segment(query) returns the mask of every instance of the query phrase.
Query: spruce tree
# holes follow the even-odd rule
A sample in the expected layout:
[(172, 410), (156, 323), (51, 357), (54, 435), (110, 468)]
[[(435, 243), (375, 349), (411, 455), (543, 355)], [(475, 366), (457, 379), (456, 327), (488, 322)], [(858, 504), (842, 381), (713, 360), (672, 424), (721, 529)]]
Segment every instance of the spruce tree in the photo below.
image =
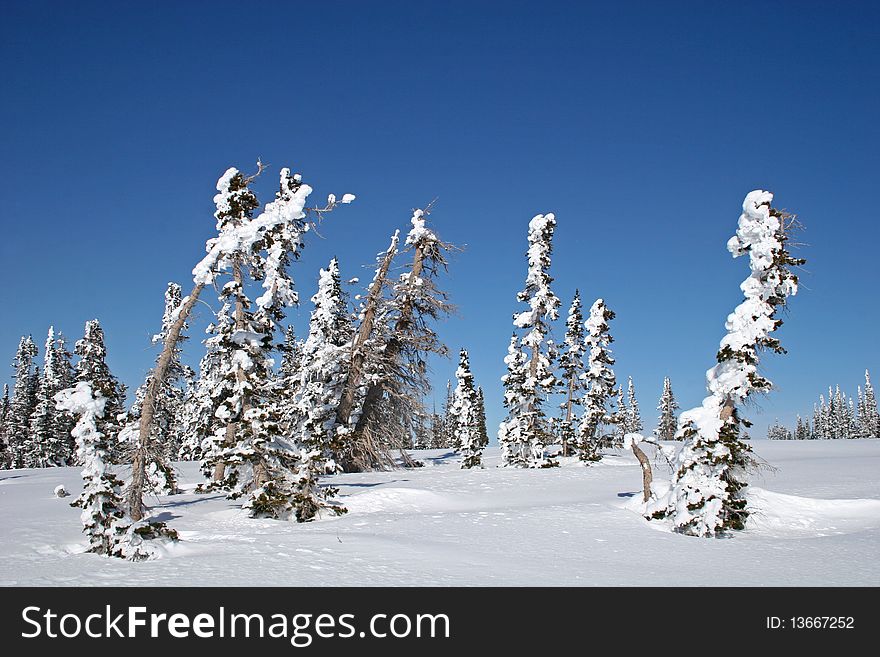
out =
[(566, 318), (566, 332), (560, 357), (561, 378), (566, 397), (560, 405), (562, 412), (559, 428), (559, 432), (563, 456), (568, 456), (576, 442), (575, 420), (578, 414), (578, 409), (582, 404), (582, 398), (584, 390), (584, 383), (582, 376), (584, 369), (583, 357), (585, 353), (584, 336), (584, 322), (581, 309), (580, 292), (576, 290)]
[(805, 422), (799, 414), (797, 417), (795, 432), (793, 438), (796, 440), (808, 440), (811, 438), (811, 434), (808, 422)]
[(623, 445), (625, 436), (629, 430), (629, 410), (622, 385), (617, 391), (617, 396), (615, 402), (615, 412), (611, 415), (615, 428), (613, 436), (606, 441), (602, 441), (602, 445), (608, 447)]
[(82, 464), (83, 491), (71, 505), (82, 509), (81, 520), (89, 541), (88, 552), (140, 561), (154, 558), (158, 555), (157, 545), (178, 540), (177, 532), (166, 528), (165, 523), (144, 521), (132, 523), (125, 513), (119, 491), (122, 484), (109, 469), (109, 449), (104, 435), (98, 428), (107, 402), (98, 390), (93, 389), (87, 381), (79, 381), (75, 386), (58, 392), (54, 399), (58, 409), (78, 418), (72, 433), (77, 445), (77, 461)]
[[(223, 368), (212, 397), (219, 426), (215, 430), (214, 447), (203, 463), (203, 469), (212, 475), (214, 485), (229, 490), (231, 499), (248, 493), (244, 506), (253, 517), (306, 519), (308, 502), (301, 494), (299, 469), (302, 454), (285, 434), (284, 408), (279, 395), (271, 354), (275, 349), (274, 339), (287, 308), (298, 303), (298, 296), (287, 268), (292, 260), (298, 258), (304, 235), (309, 229), (305, 204), (312, 189), (287, 168), (281, 169), (279, 190), (257, 218), (252, 216), (259, 203), (249, 188), (250, 180), (231, 167), (218, 181), (215, 199), (219, 245), (224, 245), (222, 255), (212, 263), (212, 281), (225, 274), (230, 279), (220, 290), (222, 309), (213, 328), (214, 340), (212, 347), (218, 351)], [(245, 273), (262, 287), (263, 293), (253, 301), (247, 296)], [(326, 207), (317, 212), (329, 211), (338, 203), (332, 194)], [(346, 194), (340, 202), (347, 203), (355, 198)]]
[(754, 394), (769, 391), (773, 384), (758, 372), (758, 355), (762, 349), (784, 354), (780, 341), (771, 335), (783, 322), (776, 316), (788, 297), (797, 293), (797, 277), (790, 269), (805, 261), (791, 257), (785, 245), (794, 218), (771, 207), (773, 194), (756, 189), (745, 197), (736, 235), (729, 240), (727, 247), (734, 257), (749, 255), (751, 273), (741, 286), (745, 299), (726, 320), (727, 335), (722, 339), (717, 356), (718, 364), (707, 372), (708, 395), (701, 407), (682, 414), (680, 433), (686, 442), (678, 453), (672, 485), (666, 498), (655, 505), (654, 517), (671, 517), (675, 531), (696, 536), (713, 536), (744, 527), (749, 513), (747, 506), (745, 473), (754, 463), (751, 447), (744, 441), (741, 428), (751, 424), (739, 416), (739, 408)]
[(111, 462), (118, 462), (124, 450), (117, 440), (122, 423), (119, 417), (123, 415), (124, 389), (112, 374), (106, 361), (107, 352), (104, 333), (99, 321), (95, 319), (86, 321), (83, 338), (76, 342), (75, 352), (79, 357), (76, 367), (76, 382), (88, 382), (97, 397), (98, 393), (104, 401), (103, 412), (100, 416), (96, 416), (97, 429), (103, 436), (107, 444)]
[(478, 385), (477, 392), (477, 407), (478, 433), (481, 441), (484, 446), (488, 444), (489, 439), (488, 436), (485, 406), (484, 393), (482, 387)]
[(673, 393), (669, 377), (664, 377), (663, 390), (657, 408), (660, 412), (657, 425), (654, 434), (659, 440), (670, 441), (674, 439), (677, 429), (678, 422), (676, 412), (679, 408)]
[(6, 434), (6, 422), (9, 412), (10, 406), (9, 391), (8, 384), (3, 384), (3, 395), (0, 399), (0, 469), (6, 469), (10, 467), (11, 458), (10, 449)]
[(609, 322), (616, 316), (605, 304), (602, 298), (596, 300), (591, 308), (590, 315), (585, 324), (587, 331), (585, 343), (589, 353), (587, 369), (583, 376), (587, 389), (584, 399), (584, 411), (578, 426), (578, 458), (585, 463), (601, 459), (600, 448), (603, 438), (600, 432), (601, 425), (611, 422), (614, 418), (608, 413), (608, 407), (615, 394), (616, 378), (612, 368), (615, 362), (608, 347), (613, 341), (610, 331)]
[(336, 410), (342, 395), (349, 365), (349, 348), (354, 331), (348, 311), (347, 297), (342, 289), (338, 262), (334, 257), (326, 270), (320, 269), (318, 290), (311, 300), (314, 305), (310, 320), (308, 337), (303, 345), (300, 361), (300, 378), (293, 433), (298, 442), (300, 455), (295, 490), (294, 511), (299, 522), (311, 521), (323, 508), (339, 514), (345, 510), (331, 501), (337, 492), (336, 488), (320, 487), (318, 481), (320, 476), (338, 468), (337, 459), (344, 448), (347, 432), (336, 423)]
[(552, 251), (552, 240), (557, 222), (553, 213), (535, 215), (529, 223), (527, 256), (528, 268), (525, 287), (517, 294), (517, 300), (528, 305), (528, 309), (513, 316), (514, 326), (525, 334), (517, 340), (516, 334), (504, 362), (508, 365), (508, 373), (503, 379), (505, 390), (505, 405), (508, 409), (508, 415), (499, 427), (498, 438), (502, 448), (502, 463), (506, 466), (531, 467), (546, 467), (558, 464), (547, 458), (545, 449), (550, 433), (543, 406), (547, 396), (553, 393), (557, 385), (548, 342), (552, 322), (557, 319), (560, 302), (550, 287), (553, 280), (549, 273)]
[(643, 425), (638, 404), (635, 393), (632, 377), (628, 378), (627, 398), (628, 402), (627, 407), (627, 433), (641, 433), (643, 430)]
[(864, 407), (862, 425), (868, 437), (876, 438), (880, 438), (880, 413), (878, 410), (876, 398), (868, 370), (865, 370)]
[(29, 421), (35, 407), (35, 400), (33, 396), (33, 381), (34, 373), (33, 362), (39, 352), (30, 335), (21, 338), (13, 364), (15, 382), (4, 425), (4, 431), (9, 451), (10, 468), (19, 468), (26, 467), (27, 453), (27, 446), (29, 434)]
[(460, 447), (456, 442), (454, 431), (455, 420), (453, 416), (454, 395), (451, 381), (447, 380), (446, 389), (446, 394), (443, 406), (443, 410), (441, 426), (441, 442), (443, 447), (458, 451)]
[(773, 424), (768, 427), (768, 431), (767, 440), (792, 440), (793, 438), (792, 433), (785, 427), (779, 423), (778, 418)]
[(54, 467), (67, 465), (71, 458), (69, 451), (70, 442), (64, 432), (68, 424), (64, 419), (64, 415), (56, 409), (54, 395), (66, 387), (67, 382), (61, 355), (57, 347), (54, 328), (50, 326), (45, 346), (44, 363), (37, 393), (36, 406), (30, 418), (29, 461), (33, 467)]
[(83, 531), (88, 535), (89, 547), (86, 551), (109, 556), (119, 556), (119, 542), (125, 531), (123, 503), (119, 493), (121, 482), (109, 470), (109, 450), (105, 436), (98, 427), (106, 405), (106, 400), (98, 389), (93, 389), (87, 381), (79, 381), (75, 387), (56, 392), (55, 399), (58, 408), (79, 417), (73, 432), (77, 445), (77, 461), (83, 465), (83, 492), (71, 505), (82, 508)]
[(479, 397), (474, 386), (473, 375), (470, 369), (468, 352), (462, 348), (460, 352), (459, 366), (456, 371), (456, 379), (457, 383), (454, 395), (453, 411), (455, 439), (462, 457), (461, 468), (466, 469), (477, 467), (482, 467), (482, 452), (485, 446), (480, 430), (480, 418)]

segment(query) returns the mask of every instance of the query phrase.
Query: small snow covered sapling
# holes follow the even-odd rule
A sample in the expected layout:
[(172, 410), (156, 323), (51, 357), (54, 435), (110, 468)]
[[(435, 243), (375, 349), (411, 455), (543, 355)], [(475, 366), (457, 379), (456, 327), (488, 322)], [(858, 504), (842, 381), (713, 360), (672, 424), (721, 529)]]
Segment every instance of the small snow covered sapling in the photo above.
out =
[(61, 498), (68, 497), (70, 494), (66, 489), (63, 484), (58, 484), (54, 489), (53, 493), (56, 498)]
[(773, 194), (756, 189), (745, 197), (736, 235), (729, 240), (727, 247), (733, 256), (749, 255), (751, 273), (741, 285), (745, 300), (726, 318), (727, 333), (721, 342), (716, 365), (707, 372), (708, 395), (699, 407), (681, 414), (678, 436), (686, 441), (678, 455), (672, 485), (667, 497), (648, 507), (649, 515), (655, 518), (671, 518), (676, 532), (708, 537), (743, 528), (749, 515), (747, 507), (745, 471), (755, 464), (751, 448), (740, 433), (751, 424), (739, 416), (738, 408), (753, 394), (770, 391), (772, 383), (758, 372), (758, 353), (767, 348), (777, 353), (786, 353), (779, 341), (771, 335), (783, 322), (775, 316), (789, 296), (796, 294), (798, 280), (791, 267), (803, 264), (804, 260), (791, 257), (785, 246), (794, 217), (771, 207)]
[(104, 414), (107, 401), (100, 391), (94, 390), (89, 382), (79, 381), (75, 387), (62, 390), (53, 397), (59, 410), (68, 412), (78, 417), (77, 423), (71, 432), (76, 441), (78, 460), (83, 463), (82, 473), (84, 484), (82, 494), (70, 505), (82, 508), (81, 520), (89, 541), (88, 552), (140, 561), (158, 557), (157, 544), (146, 544), (145, 539), (160, 539), (165, 542), (177, 540), (177, 533), (165, 527), (164, 523), (151, 523), (144, 521), (132, 524), (123, 509), (123, 502), (119, 494), (121, 483), (110, 471), (108, 463), (108, 449), (105, 435), (98, 428), (98, 421)]

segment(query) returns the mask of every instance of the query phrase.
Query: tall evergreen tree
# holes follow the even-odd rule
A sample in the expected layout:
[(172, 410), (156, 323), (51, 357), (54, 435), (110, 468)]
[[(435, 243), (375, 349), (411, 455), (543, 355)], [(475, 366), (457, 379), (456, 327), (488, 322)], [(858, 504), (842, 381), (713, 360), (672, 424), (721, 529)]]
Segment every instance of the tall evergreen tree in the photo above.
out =
[(627, 407), (628, 412), (627, 433), (641, 433), (643, 430), (643, 424), (638, 404), (635, 393), (634, 384), (631, 376), (628, 380), (627, 398), (628, 402)]
[(477, 392), (477, 408), (478, 430), (478, 434), (481, 442), (484, 446), (488, 445), (489, 438), (488, 437), (486, 416), (484, 394), (482, 387), (478, 385)]
[(105, 412), (106, 400), (98, 389), (93, 389), (87, 381), (79, 381), (76, 386), (56, 393), (55, 400), (59, 409), (75, 415), (79, 418), (74, 430), (77, 446), (78, 460), (83, 466), (83, 492), (71, 505), (83, 509), (81, 516), (84, 531), (89, 539), (88, 551), (109, 556), (119, 556), (119, 542), (125, 531), (123, 502), (119, 494), (121, 483), (109, 470), (109, 450), (104, 434), (98, 429), (99, 421)]
[(615, 428), (613, 436), (606, 441), (602, 441), (604, 446), (622, 446), (624, 442), (624, 437), (628, 433), (629, 421), (629, 410), (624, 393), (623, 387), (619, 386), (615, 402), (615, 412), (611, 415)]
[(878, 410), (876, 398), (867, 368), (865, 372), (864, 407), (862, 425), (869, 438), (880, 438), (880, 413)]
[(546, 397), (552, 394), (557, 384), (552, 365), (552, 358), (548, 345), (551, 323), (558, 318), (559, 300), (549, 287), (553, 280), (549, 273), (552, 251), (552, 239), (557, 222), (553, 213), (533, 217), (529, 224), (527, 257), (528, 269), (525, 287), (517, 294), (517, 300), (528, 305), (529, 309), (514, 315), (513, 321), (515, 328), (524, 332), (524, 336), (512, 343), (505, 361), (508, 366), (508, 373), (503, 379), (505, 390), (505, 404), (509, 414), (499, 427), (498, 438), (502, 446), (502, 462), (504, 466), (546, 467), (557, 464), (547, 459), (545, 448), (550, 432), (543, 407)]
[(608, 413), (608, 407), (615, 394), (616, 378), (612, 368), (615, 362), (608, 347), (614, 341), (610, 333), (609, 323), (616, 315), (606, 305), (602, 298), (596, 300), (591, 308), (590, 315), (585, 324), (587, 331), (584, 343), (589, 351), (587, 369), (583, 376), (587, 389), (584, 401), (584, 411), (578, 426), (578, 456), (582, 462), (598, 461), (601, 457), (599, 452), (602, 439), (600, 428), (602, 424), (610, 423), (614, 418)]
[(461, 468), (466, 469), (482, 466), (482, 452), (485, 446), (480, 431), (479, 398), (474, 385), (473, 375), (470, 369), (468, 352), (462, 348), (460, 352), (459, 368), (455, 371), (457, 384), (454, 395), (453, 411), (454, 431), (456, 442), (460, 447), (462, 457)]
[(21, 338), (13, 364), (15, 382), (4, 425), (4, 431), (9, 449), (10, 468), (19, 468), (26, 467), (28, 438), (29, 434), (29, 421), (35, 407), (35, 401), (33, 387), (34, 367), (33, 363), (38, 353), (38, 349), (30, 335)]
[(793, 438), (796, 440), (807, 440), (811, 439), (811, 434), (809, 424), (802, 419), (799, 414), (797, 417), (795, 432)]
[(311, 520), (324, 508), (340, 514), (343, 508), (330, 501), (337, 492), (336, 488), (320, 487), (317, 481), (321, 475), (337, 469), (337, 459), (344, 448), (347, 432), (336, 423), (336, 410), (342, 395), (349, 365), (350, 345), (354, 331), (348, 311), (347, 297), (342, 289), (338, 262), (334, 257), (326, 270), (320, 269), (318, 291), (312, 298), (314, 309), (311, 315), (308, 336), (302, 349), (296, 419), (293, 429), (300, 446), (300, 458), (297, 478), (294, 486), (295, 496), (294, 506), (297, 519), (302, 522)]
[[(220, 426), (216, 428), (214, 448), (203, 463), (203, 468), (212, 473), (215, 484), (229, 490), (232, 498), (250, 493), (244, 505), (253, 517), (309, 519), (299, 485), (301, 453), (284, 432), (284, 409), (278, 394), (271, 354), (275, 348), (274, 339), (287, 308), (298, 303), (298, 297), (287, 269), (292, 260), (299, 257), (303, 237), (307, 230), (305, 203), (312, 189), (286, 167), (280, 171), (280, 187), (274, 200), (254, 219), (253, 213), (259, 204), (249, 187), (250, 179), (231, 167), (218, 181), (215, 199), (219, 244), (226, 244), (222, 256), (213, 264), (212, 279), (226, 273), (231, 278), (221, 289), (222, 309), (214, 329), (214, 346), (221, 355), (222, 370), (219, 384), (212, 394)], [(246, 271), (253, 281), (261, 283), (264, 292), (252, 303), (244, 288)], [(322, 212), (332, 209), (338, 203), (332, 194)], [(346, 194), (340, 202), (347, 203), (355, 198)]]
[(11, 458), (10, 447), (6, 434), (6, 422), (10, 407), (9, 391), (8, 384), (3, 384), (3, 395), (0, 399), (0, 469), (6, 469), (10, 467)]
[(83, 338), (76, 342), (75, 352), (79, 357), (76, 367), (76, 382), (88, 382), (96, 396), (100, 394), (104, 401), (103, 412), (101, 416), (96, 416), (97, 430), (103, 435), (108, 447), (111, 461), (118, 462), (124, 451), (117, 438), (124, 421), (120, 419), (124, 411), (124, 388), (111, 372), (106, 361), (107, 352), (104, 333), (99, 321), (95, 319), (86, 322)]
[(717, 365), (707, 372), (707, 386), (710, 394), (699, 408), (682, 414), (680, 434), (686, 441), (677, 457), (673, 481), (668, 495), (655, 505), (654, 517), (671, 517), (676, 531), (697, 536), (712, 536), (743, 527), (749, 514), (745, 497), (745, 472), (753, 463), (750, 446), (743, 440), (741, 428), (751, 425), (739, 416), (738, 408), (754, 394), (769, 391), (773, 384), (758, 372), (758, 354), (763, 348), (784, 354), (780, 341), (771, 335), (783, 322), (775, 316), (789, 297), (797, 292), (797, 277), (790, 269), (805, 262), (791, 256), (785, 247), (793, 217), (771, 207), (773, 194), (756, 189), (745, 197), (736, 235), (728, 243), (728, 249), (734, 257), (749, 255), (751, 273), (741, 286), (745, 299), (728, 318), (726, 325), (728, 333), (722, 340), (717, 356)]
[(559, 434), (562, 445), (562, 456), (568, 456), (576, 442), (575, 420), (582, 402), (584, 383), (582, 376), (584, 369), (583, 357), (585, 353), (584, 336), (584, 322), (581, 309), (581, 298), (578, 290), (576, 290), (566, 320), (566, 332), (560, 356), (560, 366), (565, 394), (565, 398), (561, 404), (562, 415), (559, 425)]
[(72, 456), (69, 452), (70, 443), (64, 431), (68, 425), (63, 414), (56, 409), (54, 395), (66, 387), (65, 365), (58, 348), (54, 328), (50, 326), (45, 346), (44, 363), (37, 393), (36, 407), (30, 418), (29, 453), (28, 460), (32, 467), (50, 467), (67, 465)]
[(664, 377), (663, 390), (657, 408), (660, 412), (657, 425), (654, 434), (659, 440), (670, 441), (674, 439), (676, 434), (678, 421), (676, 411), (680, 408), (674, 397), (669, 377)]

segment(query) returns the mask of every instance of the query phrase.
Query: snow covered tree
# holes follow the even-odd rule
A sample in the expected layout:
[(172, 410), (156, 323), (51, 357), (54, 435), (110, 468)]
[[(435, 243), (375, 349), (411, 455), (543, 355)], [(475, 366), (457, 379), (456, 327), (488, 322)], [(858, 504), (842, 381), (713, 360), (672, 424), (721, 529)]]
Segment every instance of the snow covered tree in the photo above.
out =
[(803, 420), (799, 414), (797, 417), (795, 430), (793, 439), (798, 440), (808, 440), (812, 438), (809, 423)]
[(205, 341), (207, 349), (199, 364), (199, 372), (196, 380), (189, 385), (186, 392), (181, 416), (179, 420), (180, 428), (183, 438), (179, 454), (179, 460), (202, 460), (211, 449), (212, 440), (218, 421), (214, 414), (215, 408), (212, 393), (218, 387), (223, 369), (221, 354), (213, 347), (212, 338)]
[(460, 352), (459, 366), (456, 371), (456, 384), (452, 415), (454, 424), (453, 429), (456, 443), (462, 456), (461, 468), (466, 469), (482, 466), (482, 452), (486, 444), (483, 440), (480, 431), (479, 400), (474, 384), (473, 375), (470, 369), (468, 352), (462, 348)]
[(794, 435), (785, 427), (779, 423), (778, 418), (768, 429), (767, 440), (792, 440)]
[(297, 338), (293, 325), (289, 324), (286, 329), (284, 341), (280, 348), (282, 359), (278, 374), (278, 392), (283, 413), (285, 426), (290, 426), (295, 422), (296, 404), (300, 388), (303, 351), (304, 342)]
[(11, 459), (10, 448), (6, 435), (6, 421), (10, 408), (9, 389), (7, 384), (3, 384), (3, 395), (0, 399), (0, 468), (4, 469), (9, 468)]
[(670, 441), (674, 439), (677, 429), (678, 422), (676, 412), (680, 408), (674, 397), (669, 377), (664, 377), (663, 390), (657, 408), (660, 412), (657, 425), (654, 434), (659, 440)]
[(86, 322), (83, 338), (76, 342), (75, 352), (79, 357), (76, 367), (76, 382), (89, 382), (93, 391), (104, 399), (103, 414), (96, 417), (97, 428), (107, 441), (110, 457), (113, 462), (118, 461), (123, 451), (117, 439), (122, 423), (121, 417), (124, 412), (125, 389), (111, 372), (106, 361), (107, 354), (104, 333), (99, 321), (95, 319)]
[(121, 483), (109, 470), (109, 452), (105, 435), (98, 429), (98, 421), (102, 418), (107, 401), (98, 389), (93, 390), (87, 381), (79, 381), (74, 388), (65, 389), (56, 393), (54, 399), (59, 409), (79, 417), (73, 432), (77, 445), (77, 459), (83, 466), (83, 492), (71, 505), (82, 508), (83, 531), (89, 536), (89, 552), (117, 557), (119, 539), (125, 533), (123, 503), (119, 493)]
[(354, 331), (349, 315), (347, 297), (341, 287), (338, 261), (334, 257), (326, 270), (320, 269), (318, 290), (311, 300), (315, 306), (311, 315), (308, 338), (303, 346), (300, 361), (300, 381), (293, 432), (300, 448), (295, 504), (297, 520), (310, 521), (322, 509), (326, 508), (337, 513), (344, 511), (339, 505), (329, 502), (338, 491), (333, 488), (323, 488), (318, 485), (318, 478), (327, 472), (337, 470), (336, 457), (343, 451), (346, 434), (336, 422), (336, 411), (342, 395), (349, 365), (349, 347)]
[(744, 474), (754, 462), (749, 445), (742, 438), (740, 429), (751, 425), (739, 415), (739, 407), (754, 394), (769, 391), (773, 384), (758, 372), (758, 354), (762, 350), (785, 353), (779, 341), (771, 335), (783, 322), (775, 315), (797, 291), (797, 277), (790, 269), (805, 262), (791, 256), (785, 246), (793, 220), (792, 216), (771, 207), (773, 194), (756, 189), (745, 197), (736, 235), (729, 240), (727, 247), (734, 257), (749, 255), (751, 273), (741, 286), (745, 299), (729, 316), (726, 323), (727, 334), (722, 340), (717, 356), (717, 365), (707, 372), (708, 395), (700, 407), (682, 414), (680, 434), (686, 442), (678, 453), (672, 485), (667, 496), (655, 506), (652, 517), (671, 517), (675, 531), (696, 536), (712, 536), (744, 527), (748, 516)]
[(482, 387), (478, 385), (477, 392), (477, 409), (478, 435), (483, 446), (488, 445), (489, 439), (488, 437), (484, 393)]
[(829, 439), (832, 437), (830, 431), (829, 410), (827, 406), (823, 395), (820, 394), (818, 406), (814, 405), (814, 414), (813, 419), (814, 435), (815, 439)]
[(870, 378), (869, 372), (866, 368), (865, 373), (865, 384), (862, 408), (860, 411), (860, 422), (862, 430), (867, 437), (880, 438), (880, 416), (874, 391)]
[(626, 403), (623, 387), (618, 387), (617, 396), (615, 402), (615, 411), (611, 416), (612, 421), (616, 425), (613, 438), (603, 442), (603, 446), (622, 446), (626, 435), (628, 433), (629, 417), (629, 409)]
[[(299, 301), (287, 268), (291, 261), (299, 256), (304, 234), (309, 230), (305, 205), (312, 189), (286, 168), (281, 170), (279, 192), (255, 219), (252, 214), (259, 204), (248, 186), (251, 180), (232, 167), (219, 180), (215, 199), (221, 254), (212, 264), (211, 280), (225, 273), (232, 278), (221, 289), (222, 309), (214, 329), (216, 347), (225, 366), (217, 388), (212, 395), (216, 405), (214, 415), (220, 422), (215, 432), (215, 448), (202, 464), (206, 473), (212, 472), (215, 485), (229, 490), (232, 499), (250, 493), (244, 505), (253, 517), (307, 520), (313, 517), (301, 489), (303, 455), (284, 432), (284, 410), (278, 394), (273, 367), (274, 338), (286, 309)], [(245, 269), (253, 281), (261, 283), (264, 293), (253, 302), (248, 298), (245, 288)], [(327, 212), (338, 203), (332, 194), (325, 208), (316, 211)], [(341, 203), (353, 201), (353, 195), (344, 195)]]
[(32, 467), (47, 467), (64, 466), (71, 460), (70, 445), (66, 432), (69, 424), (63, 414), (56, 409), (54, 395), (66, 387), (69, 382), (62, 353), (58, 349), (54, 328), (50, 327), (45, 345), (44, 362), (36, 398), (36, 407), (30, 418), (30, 431), (28, 453), (28, 460)]
[(635, 393), (632, 377), (629, 377), (627, 391), (627, 433), (641, 433), (643, 429), (643, 425), (638, 404)]
[[(89, 539), (88, 552), (140, 561), (157, 557), (156, 544), (176, 541), (178, 537), (176, 531), (168, 529), (162, 522), (148, 522), (132, 523), (125, 513), (119, 491), (121, 483), (110, 471), (108, 462), (109, 452), (104, 434), (98, 429), (99, 421), (104, 413), (107, 402), (98, 390), (93, 390), (89, 382), (81, 381), (74, 387), (57, 392), (54, 398), (58, 409), (79, 417), (73, 431), (77, 447), (77, 461), (83, 465), (83, 492), (71, 505), (83, 509), (81, 516), (84, 531)], [(147, 541), (157, 541), (153, 545)]]
[(30, 418), (34, 410), (36, 401), (34, 396), (33, 383), (34, 371), (33, 362), (38, 353), (38, 349), (31, 336), (26, 336), (21, 338), (13, 364), (15, 382), (4, 425), (4, 431), (9, 451), (10, 468), (21, 468), (26, 466)]
[(551, 323), (558, 318), (559, 300), (549, 287), (553, 280), (549, 273), (552, 251), (552, 239), (557, 222), (553, 213), (535, 215), (529, 223), (527, 256), (528, 268), (525, 287), (517, 294), (517, 300), (528, 305), (530, 309), (513, 315), (514, 327), (526, 333), (518, 340), (515, 332), (505, 360), (509, 371), (502, 379), (505, 389), (505, 404), (509, 413), (498, 429), (498, 440), (502, 447), (502, 464), (506, 466), (529, 467), (548, 467), (558, 464), (547, 459), (545, 451), (550, 432), (543, 407), (546, 397), (554, 392), (557, 384), (548, 343)]
[(585, 345), (589, 351), (587, 369), (583, 376), (587, 389), (584, 399), (584, 411), (578, 426), (578, 456), (582, 462), (598, 461), (601, 457), (599, 452), (603, 438), (600, 434), (601, 425), (613, 421), (608, 412), (608, 407), (615, 394), (616, 378), (612, 368), (615, 362), (608, 347), (613, 341), (610, 331), (609, 323), (616, 315), (606, 305), (602, 298), (596, 300), (591, 308), (590, 315), (585, 324), (587, 331)]
[(584, 336), (584, 322), (581, 309), (582, 304), (579, 291), (576, 290), (566, 318), (566, 332), (560, 356), (561, 379), (565, 389), (565, 398), (561, 405), (562, 415), (559, 425), (559, 433), (562, 446), (562, 456), (568, 456), (576, 442), (575, 419), (577, 415), (577, 409), (582, 403), (584, 384), (582, 377), (584, 369), (583, 357), (585, 353)]

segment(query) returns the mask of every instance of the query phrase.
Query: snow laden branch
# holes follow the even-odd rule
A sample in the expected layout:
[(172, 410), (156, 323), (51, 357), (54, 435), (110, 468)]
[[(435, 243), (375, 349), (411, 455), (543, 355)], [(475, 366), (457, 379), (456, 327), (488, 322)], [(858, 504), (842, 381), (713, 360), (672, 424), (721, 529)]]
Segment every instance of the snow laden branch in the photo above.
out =
[(700, 407), (682, 413), (677, 437), (686, 441), (677, 457), (673, 481), (669, 494), (648, 510), (654, 518), (670, 517), (676, 531), (697, 536), (714, 536), (729, 530), (743, 529), (749, 514), (747, 507), (745, 473), (754, 463), (750, 446), (741, 439), (740, 428), (751, 424), (739, 417), (739, 409), (752, 394), (768, 392), (773, 384), (758, 372), (758, 354), (762, 349), (785, 354), (779, 340), (771, 335), (783, 322), (776, 315), (790, 296), (796, 294), (798, 280), (791, 267), (803, 264), (804, 260), (791, 257), (785, 246), (792, 217), (771, 207), (773, 196), (770, 192), (757, 190), (746, 195), (736, 234), (729, 241), (727, 247), (733, 257), (748, 255), (751, 273), (740, 286), (746, 299), (726, 318), (727, 333), (721, 342), (716, 365), (707, 372), (708, 395)]

